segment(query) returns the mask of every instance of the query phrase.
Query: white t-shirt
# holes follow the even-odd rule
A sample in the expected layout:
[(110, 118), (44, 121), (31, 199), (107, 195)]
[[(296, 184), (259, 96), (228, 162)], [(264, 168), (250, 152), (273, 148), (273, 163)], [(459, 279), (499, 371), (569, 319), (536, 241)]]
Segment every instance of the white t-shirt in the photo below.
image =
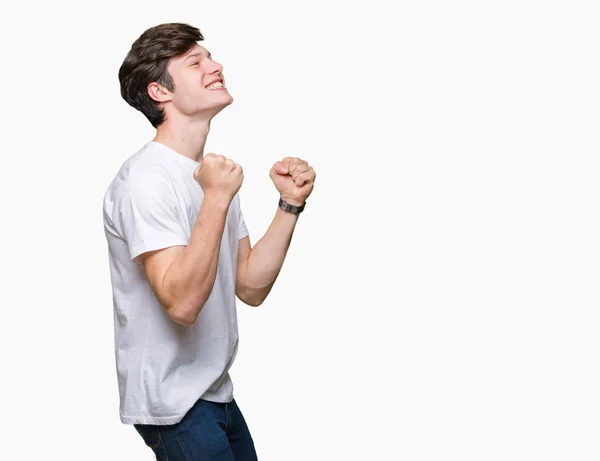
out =
[(237, 354), (238, 336), (235, 289), (236, 269), (239, 240), (249, 235), (241, 212), (239, 195), (235, 196), (229, 208), (220, 249), (216, 278), (212, 292), (193, 325), (185, 326), (172, 321), (158, 302), (146, 277), (144, 269), (137, 256), (147, 251), (188, 244), (203, 199), (203, 191), (192, 175), (199, 163), (180, 154), (153, 140), (124, 162), (105, 194), (103, 202), (104, 226), (108, 247), (113, 298), (115, 351), (120, 403), (120, 420), (126, 424), (149, 424), (164, 425), (178, 423), (199, 398), (217, 402), (230, 402), (233, 398), (233, 385), (228, 372)]

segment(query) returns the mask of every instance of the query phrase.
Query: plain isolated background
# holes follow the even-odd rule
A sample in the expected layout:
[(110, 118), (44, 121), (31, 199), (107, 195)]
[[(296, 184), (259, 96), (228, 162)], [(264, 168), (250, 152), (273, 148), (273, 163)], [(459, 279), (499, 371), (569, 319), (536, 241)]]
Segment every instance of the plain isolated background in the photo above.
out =
[(152, 460), (152, 455), (132, 428), (118, 422), (118, 399), (113, 350), (112, 298), (101, 208), (103, 194), (123, 161), (154, 135), (149, 123), (120, 98), (117, 71), (132, 42), (148, 27), (164, 22), (183, 21), (198, 26), (206, 36), (205, 44), (223, 65), (234, 104), (215, 118), (207, 149), (241, 162), (246, 173), (241, 197), (253, 243), (264, 234), (276, 209), (277, 194), (267, 175), (272, 163), (288, 155), (306, 158), (318, 172), (317, 185), (298, 226), (284, 269), (269, 299), (259, 309), (239, 304), (241, 344), (233, 375), (238, 400), (250, 425), (261, 461), (328, 460), (599, 460), (600, 400), (598, 154), (600, 28), (596, 1), (518, 1), (494, 2), (458, 1), (383, 2), (313, 1), (291, 2), (20, 2), (4, 10), (1, 33), (2, 133), (2, 381), (3, 457), (15, 460)]

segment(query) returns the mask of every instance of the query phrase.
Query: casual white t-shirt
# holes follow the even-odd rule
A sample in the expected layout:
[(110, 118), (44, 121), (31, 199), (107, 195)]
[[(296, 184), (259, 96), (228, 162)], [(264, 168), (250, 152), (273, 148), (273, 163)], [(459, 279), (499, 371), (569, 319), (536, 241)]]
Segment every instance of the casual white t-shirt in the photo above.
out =
[(230, 402), (233, 398), (233, 385), (228, 372), (237, 354), (238, 336), (235, 289), (236, 269), (239, 240), (249, 235), (241, 212), (239, 195), (235, 196), (229, 208), (220, 248), (216, 279), (211, 293), (193, 325), (185, 326), (171, 320), (154, 295), (138, 256), (147, 251), (188, 244), (203, 199), (203, 191), (192, 175), (199, 163), (182, 155), (159, 143), (151, 141), (124, 162), (105, 194), (103, 202), (104, 228), (108, 246), (110, 271), (113, 295), (115, 352), (120, 402), (120, 420), (126, 424), (149, 424), (164, 425), (178, 423), (199, 398), (217, 402)]

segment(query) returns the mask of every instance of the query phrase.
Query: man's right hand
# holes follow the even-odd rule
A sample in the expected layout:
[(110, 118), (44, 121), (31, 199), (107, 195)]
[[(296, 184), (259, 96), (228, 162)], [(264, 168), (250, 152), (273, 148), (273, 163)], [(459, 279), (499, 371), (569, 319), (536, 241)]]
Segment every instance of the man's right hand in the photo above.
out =
[(201, 187), (205, 195), (211, 195), (226, 198), (230, 202), (241, 187), (243, 180), (243, 171), (241, 166), (221, 155), (217, 155), (211, 153), (204, 156), (200, 164), (194, 172), (194, 178)]

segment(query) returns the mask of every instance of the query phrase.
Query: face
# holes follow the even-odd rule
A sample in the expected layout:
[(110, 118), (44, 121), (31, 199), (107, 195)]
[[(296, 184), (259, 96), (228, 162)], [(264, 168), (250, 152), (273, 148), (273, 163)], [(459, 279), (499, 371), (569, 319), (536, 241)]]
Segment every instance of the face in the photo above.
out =
[(170, 108), (165, 107), (165, 110), (174, 110), (189, 116), (199, 115), (212, 117), (234, 101), (226, 88), (222, 66), (212, 59), (210, 52), (202, 46), (196, 44), (184, 55), (171, 59), (168, 66), (168, 70), (173, 80), (175, 87), (175, 92), (169, 92), (167, 99), (172, 103)]

